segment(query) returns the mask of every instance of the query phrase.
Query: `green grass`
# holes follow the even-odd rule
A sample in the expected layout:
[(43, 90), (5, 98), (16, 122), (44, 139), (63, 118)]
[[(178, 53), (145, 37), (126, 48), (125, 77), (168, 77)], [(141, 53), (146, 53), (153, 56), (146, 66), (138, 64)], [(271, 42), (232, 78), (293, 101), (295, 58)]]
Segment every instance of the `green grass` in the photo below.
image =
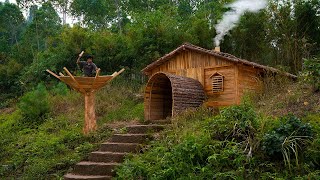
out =
[(62, 116), (46, 119), (44, 123), (35, 127), (29, 127), (29, 124), (22, 124), (21, 122), (22, 117), (19, 111), (17, 111), (10, 115), (1, 115), (0, 118), (2, 122), (0, 125), (0, 160), (0, 175), (1, 177), (29, 179), (49, 179), (61, 177), (68, 169), (70, 167), (85, 157), (87, 153), (97, 148), (97, 144), (111, 135), (111, 129), (99, 129), (99, 132), (90, 134), (89, 136), (84, 136), (82, 133), (82, 120), (72, 121)]
[[(130, 156), (119, 169), (117, 179), (124, 179), (317, 179), (320, 174), (320, 121), (318, 93), (313, 93), (303, 85), (285, 84), (279, 82), (280, 86), (271, 85), (282, 90), (275, 89), (255, 99), (256, 104), (250, 103), (246, 99), (242, 105), (222, 109), (219, 115), (215, 115), (208, 109), (201, 108), (196, 111), (188, 111), (172, 120), (173, 124), (153, 142), (145, 148), (143, 154)], [(120, 78), (99, 91), (96, 96), (96, 111), (98, 126), (97, 132), (84, 136), (82, 132), (84, 113), (84, 99), (80, 94), (70, 90), (61, 83), (40, 91), (49, 91), (43, 93), (45, 98), (41, 99), (49, 109), (41, 112), (41, 117), (34, 117), (26, 115), (28, 104), (36, 100), (37, 93), (31, 92), (23, 100), (26, 104), (6, 113), (0, 114), (0, 176), (9, 179), (60, 179), (72, 166), (86, 157), (88, 153), (98, 148), (99, 144), (111, 136), (113, 130), (104, 124), (119, 121), (143, 121), (143, 102), (141, 85), (130, 82)], [(282, 126), (286, 127), (278, 117), (287, 114), (291, 110), (295, 110), (294, 113), (305, 123), (309, 123), (313, 131), (313, 137), (296, 146), (299, 152), (296, 156), (287, 144), (285, 151), (289, 158), (285, 158), (281, 156), (270, 156), (262, 147), (267, 133), (275, 136), (268, 140), (272, 142), (282, 138), (271, 131), (280, 132), (276, 130)], [(275, 104), (279, 105), (277, 109), (273, 108)], [(119, 132), (126, 132), (124, 128)], [(305, 101), (310, 103), (304, 106)], [(37, 108), (33, 108), (36, 114)], [(19, 109), (23, 109), (24, 113)]]
[[(19, 107), (12, 113), (7, 113), (0, 114), (0, 176), (9, 179), (60, 179), (72, 166), (86, 157), (88, 153), (98, 148), (100, 144), (111, 136), (113, 130), (102, 124), (107, 122), (116, 121), (142, 120), (143, 112), (142, 100), (135, 95), (140, 93), (138, 86), (133, 86), (121, 79), (114, 82), (101, 90), (96, 96), (96, 107), (98, 126), (98, 131), (87, 135), (83, 135), (82, 130), (84, 122), (84, 98), (79, 94), (70, 90), (61, 83), (49, 88), (51, 90), (40, 89), (47, 97), (39, 99), (35, 97), (38, 92), (38, 88), (28, 93), (23, 100), (24, 106)], [(41, 117), (33, 117), (28, 114), (39, 114), (38, 108), (29, 109), (29, 113), (27, 107), (33, 105), (36, 101), (41, 101), (47, 105), (50, 109), (43, 112)], [(24, 113), (19, 110), (23, 107)]]
[(141, 85), (134, 83), (126, 81), (121, 78), (112, 82), (112, 85), (108, 85), (97, 93), (96, 112), (98, 116), (98, 120), (100, 124), (107, 123), (115, 121), (143, 121), (143, 100), (142, 95), (143, 89), (141, 89)]
[[(190, 111), (178, 117), (173, 119), (173, 125), (165, 130), (157, 141), (152, 141), (143, 154), (133, 155), (129, 156), (119, 168), (117, 172), (117, 179), (202, 179), (314, 179), (318, 179), (320, 170), (319, 161), (320, 156), (319, 125), (319, 114), (312, 114), (302, 120), (301, 124), (294, 124), (301, 121), (296, 118), (292, 126), (283, 125), (278, 118), (273, 118), (258, 114), (250, 103), (246, 102), (239, 106), (234, 106), (221, 110), (220, 114), (215, 116), (209, 111), (205, 109), (200, 109), (196, 111)], [(270, 156), (262, 147), (266, 134), (276, 130), (280, 134), (283, 129), (295, 132), (294, 128), (301, 127), (305, 128), (311, 126), (314, 133), (311, 139), (304, 141), (297, 141), (297, 146), (298, 156), (290, 149), (284, 147), (289, 158), (284, 159), (280, 152), (280, 156)], [(280, 138), (280, 142), (285, 143), (281, 139), (282, 137), (272, 137), (275, 139), (268, 139), (270, 144), (277, 141)], [(269, 150), (278, 150), (278, 147), (269, 147)], [(301, 129), (296, 135), (298, 136), (305, 131)], [(286, 164), (291, 161), (290, 167)], [(296, 164), (297, 157), (299, 164)]]

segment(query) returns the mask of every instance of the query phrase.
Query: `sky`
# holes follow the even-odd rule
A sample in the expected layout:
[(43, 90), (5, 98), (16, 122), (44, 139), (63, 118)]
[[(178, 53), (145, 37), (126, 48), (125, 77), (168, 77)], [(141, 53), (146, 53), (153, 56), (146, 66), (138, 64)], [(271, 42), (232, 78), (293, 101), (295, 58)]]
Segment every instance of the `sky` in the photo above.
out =
[[(9, 0), (9, 2), (14, 3), (16, 3), (16, 0)], [(5, 0), (0, 0), (0, 2), (5, 2)]]

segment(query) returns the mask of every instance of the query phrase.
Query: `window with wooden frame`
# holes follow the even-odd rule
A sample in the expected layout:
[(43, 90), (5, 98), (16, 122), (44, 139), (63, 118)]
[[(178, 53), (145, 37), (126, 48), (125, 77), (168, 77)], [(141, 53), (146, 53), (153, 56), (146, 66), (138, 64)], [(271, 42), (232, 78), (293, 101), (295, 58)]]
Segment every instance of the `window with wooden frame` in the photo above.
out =
[(224, 76), (221, 74), (217, 72), (215, 73), (210, 77), (212, 81), (212, 92), (215, 93), (223, 92), (224, 90)]

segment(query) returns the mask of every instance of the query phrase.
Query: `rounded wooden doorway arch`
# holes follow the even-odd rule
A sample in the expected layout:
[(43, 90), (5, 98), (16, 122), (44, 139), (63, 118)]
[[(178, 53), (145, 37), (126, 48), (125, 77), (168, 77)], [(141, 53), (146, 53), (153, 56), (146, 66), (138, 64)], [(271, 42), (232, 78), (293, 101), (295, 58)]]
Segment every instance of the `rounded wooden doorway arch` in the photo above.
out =
[(165, 119), (169, 117), (175, 116), (188, 108), (200, 107), (205, 99), (205, 95), (204, 90), (200, 82), (194, 79), (163, 72), (160, 72), (153, 75), (149, 80), (145, 89), (144, 100), (144, 112), (145, 120), (160, 120)]

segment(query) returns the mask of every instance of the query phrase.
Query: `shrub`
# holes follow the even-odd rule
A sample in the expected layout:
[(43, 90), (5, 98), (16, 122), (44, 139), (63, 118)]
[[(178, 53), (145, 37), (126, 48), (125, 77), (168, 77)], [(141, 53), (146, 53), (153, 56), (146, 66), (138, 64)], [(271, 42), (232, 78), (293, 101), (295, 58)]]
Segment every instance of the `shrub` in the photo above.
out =
[(250, 148), (244, 151), (248, 137), (252, 135), (252, 127), (256, 128), (257, 117), (252, 108), (247, 102), (239, 106), (230, 107), (222, 110), (221, 114), (214, 118), (209, 111), (201, 108), (196, 111), (189, 111), (173, 119), (172, 129), (167, 130), (160, 140), (152, 143), (148, 151), (141, 155), (132, 157), (126, 160), (117, 172), (119, 179), (227, 179), (248, 178), (254, 178), (246, 172), (250, 170), (252, 160), (247, 158), (246, 154)]
[(32, 91), (25, 94), (20, 100), (18, 104), (18, 107), (21, 111), (24, 117), (26, 118), (27, 122), (34, 123), (40, 123), (45, 119), (44, 117), (50, 110), (48, 99), (49, 94), (48, 93), (45, 86), (42, 84), (38, 84), (38, 86)]
[(215, 139), (220, 140), (234, 140), (242, 144), (244, 149), (247, 153), (248, 157), (251, 157), (253, 152), (256, 148), (257, 144), (255, 136), (258, 126), (258, 116), (249, 102), (244, 102), (238, 106), (233, 106), (226, 108), (221, 111), (220, 115), (216, 116), (212, 121), (209, 121), (209, 125), (212, 130), (212, 135)]
[(77, 126), (74, 124), (81, 124), (83, 120), (79, 119), (75, 122), (70, 120), (63, 115), (55, 118), (50, 118), (35, 128), (29, 128), (23, 124), (19, 123), (20, 116), (18, 112), (15, 112), (11, 115), (0, 115), (0, 177), (4, 177), (7, 179), (61, 179), (63, 175), (67, 172), (69, 168), (87, 156), (88, 152), (92, 151), (98, 147), (98, 143), (100, 143), (111, 136), (111, 130), (107, 128), (100, 128), (97, 133), (93, 133), (87, 136), (82, 135), (82, 126)]
[(194, 134), (190, 134), (185, 136), (179, 144), (166, 144), (166, 142), (152, 144), (153, 148), (148, 152), (142, 155), (133, 157), (131, 160), (127, 159), (117, 172), (118, 178), (121, 179), (218, 179), (226, 179), (235, 178), (243, 176), (244, 165), (246, 164), (246, 158), (245, 156), (238, 147), (237, 143), (233, 142), (212, 141), (209, 135), (203, 131), (196, 135)]
[(310, 144), (305, 150), (306, 160), (308, 164), (310, 167), (315, 169), (320, 170), (320, 123), (319, 118), (320, 120), (320, 113), (316, 114), (309, 115), (303, 119), (307, 122), (310, 123), (313, 128), (314, 133), (314, 137), (312, 142)]
[(304, 59), (304, 72), (302, 75), (305, 81), (311, 83), (313, 86), (315, 91), (319, 91), (320, 89), (320, 58), (313, 58), (311, 59)]
[(299, 163), (298, 159), (299, 154), (303, 152), (302, 150), (305, 146), (308, 139), (312, 138), (313, 132), (310, 123), (304, 123), (298, 118), (292, 115), (289, 115), (284, 117), (280, 118), (280, 125), (274, 128), (269, 132), (264, 135), (262, 145), (262, 149), (267, 155), (275, 160), (280, 160), (282, 155), (284, 162), (289, 165), (290, 169), (290, 164), (291, 156), (294, 155), (295, 157), (297, 167)]
[(67, 95), (68, 91), (68, 88), (66, 84), (61, 82), (59, 82), (59, 83), (55, 85), (51, 91), (53, 95), (65, 95), (63, 96)]
[[(118, 179), (309, 179), (317, 179), (319, 172), (319, 138), (319, 115), (308, 116), (305, 120), (310, 123), (303, 123), (296, 117), (292, 115), (285, 116), (279, 119), (269, 118), (262, 119), (254, 110), (250, 104), (246, 102), (240, 105), (222, 109), (220, 114), (214, 117), (201, 108), (196, 111), (189, 111), (177, 117), (173, 118), (173, 124), (161, 135), (145, 149), (143, 154), (133, 156), (129, 156), (117, 171), (117, 175)], [(296, 171), (292, 171), (291, 161), (295, 161), (297, 165), (295, 169)], [(311, 137), (315, 137), (312, 142), (308, 144)], [(309, 154), (302, 154), (301, 148)], [(282, 166), (286, 163), (289, 166)], [(262, 143), (263, 148), (260, 147)]]

